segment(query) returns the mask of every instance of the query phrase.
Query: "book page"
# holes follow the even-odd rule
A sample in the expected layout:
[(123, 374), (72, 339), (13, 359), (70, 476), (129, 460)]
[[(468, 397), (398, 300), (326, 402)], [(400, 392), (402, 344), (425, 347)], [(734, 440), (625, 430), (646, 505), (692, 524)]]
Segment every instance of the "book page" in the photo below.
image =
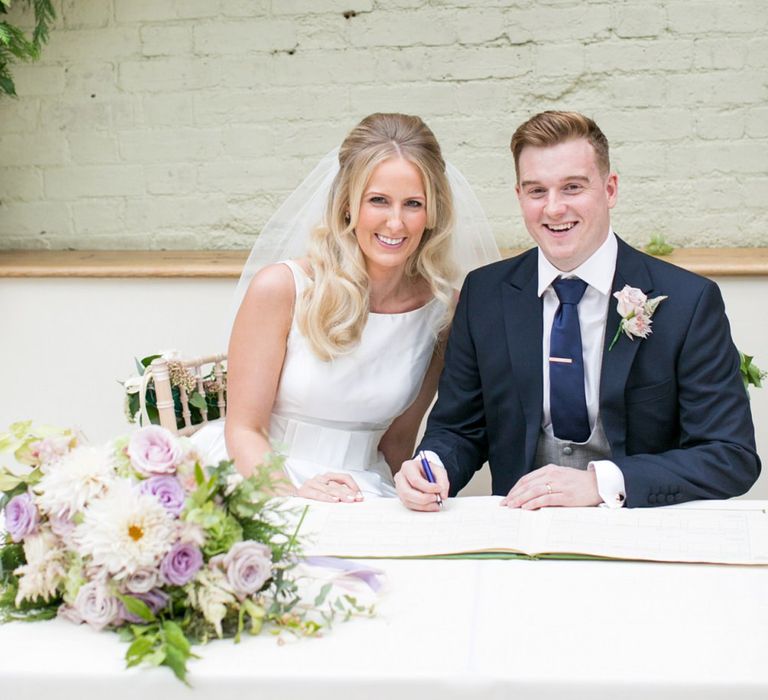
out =
[(442, 511), (434, 513), (422, 513), (409, 510), (396, 499), (370, 499), (361, 503), (343, 504), (330, 504), (310, 502), (310, 509), (301, 530), (306, 555), (327, 555), (357, 557), (414, 557), (487, 551), (508, 551), (523, 552), (522, 511), (499, 507), (500, 497), (464, 497), (460, 499), (449, 499)]
[(540, 553), (560, 553), (583, 554), (623, 559), (736, 564), (768, 564), (768, 516), (764, 511), (754, 510), (678, 509), (674, 508), (626, 509), (562, 508), (546, 510), (546, 523), (535, 529), (535, 541), (530, 544)]
[(408, 510), (397, 499), (375, 499), (353, 504), (323, 504), (312, 502), (301, 531), (305, 554), (357, 557), (413, 557), (490, 552), (506, 553), (584, 555), (624, 559), (739, 564), (768, 564), (768, 516), (764, 509), (733, 508), (725, 501), (722, 509), (668, 508), (645, 509), (557, 508), (528, 511), (499, 507), (500, 497), (462, 497), (448, 500), (443, 510), (436, 513), (420, 513)]

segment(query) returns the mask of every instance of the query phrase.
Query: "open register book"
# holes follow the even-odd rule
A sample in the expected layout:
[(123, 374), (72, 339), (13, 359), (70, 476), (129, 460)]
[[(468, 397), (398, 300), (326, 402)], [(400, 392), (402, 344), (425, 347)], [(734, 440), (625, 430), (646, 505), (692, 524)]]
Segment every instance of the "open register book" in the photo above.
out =
[(311, 501), (300, 531), (306, 555), (375, 558), (439, 557), (452, 556), (483, 557), (503, 556), (599, 558), (677, 562), (755, 565), (768, 565), (768, 514), (765, 501), (733, 501), (647, 509), (559, 508), (528, 511), (499, 507), (500, 497), (463, 497), (450, 499), (440, 513), (420, 513), (409, 511), (396, 499), (373, 499), (353, 504), (323, 504)]

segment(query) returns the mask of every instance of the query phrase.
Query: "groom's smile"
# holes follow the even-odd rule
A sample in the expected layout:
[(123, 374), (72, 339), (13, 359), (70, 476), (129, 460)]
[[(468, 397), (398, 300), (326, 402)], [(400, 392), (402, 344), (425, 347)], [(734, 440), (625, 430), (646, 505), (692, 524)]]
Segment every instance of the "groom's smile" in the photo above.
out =
[(572, 139), (553, 146), (543, 147), (525, 146), (519, 156), (519, 181), (516, 190), (527, 230), (550, 262), (561, 271), (571, 271), (588, 259), (606, 239), (610, 228), (609, 210), (614, 206), (617, 197), (618, 181), (614, 173), (602, 174), (598, 168), (593, 147), (586, 139)]

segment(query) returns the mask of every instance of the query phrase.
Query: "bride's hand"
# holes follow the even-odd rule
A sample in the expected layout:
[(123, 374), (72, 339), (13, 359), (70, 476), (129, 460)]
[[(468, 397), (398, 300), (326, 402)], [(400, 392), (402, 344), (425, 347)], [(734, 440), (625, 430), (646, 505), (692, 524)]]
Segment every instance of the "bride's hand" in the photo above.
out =
[(355, 502), (363, 500), (363, 496), (357, 484), (349, 474), (343, 473), (327, 472), (313, 477), (307, 480), (298, 488), (297, 495), (304, 498), (329, 502)]

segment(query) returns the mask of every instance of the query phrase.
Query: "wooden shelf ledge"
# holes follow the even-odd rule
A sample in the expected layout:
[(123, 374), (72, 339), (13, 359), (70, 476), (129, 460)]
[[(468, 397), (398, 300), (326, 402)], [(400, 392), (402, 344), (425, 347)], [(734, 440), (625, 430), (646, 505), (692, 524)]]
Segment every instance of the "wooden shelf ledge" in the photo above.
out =
[[(0, 251), (0, 277), (13, 278), (237, 278), (248, 255), (247, 251)], [(697, 273), (708, 276), (768, 276), (768, 248), (679, 248), (663, 259)], [(511, 256), (522, 251), (515, 249), (504, 249), (504, 256)]]

